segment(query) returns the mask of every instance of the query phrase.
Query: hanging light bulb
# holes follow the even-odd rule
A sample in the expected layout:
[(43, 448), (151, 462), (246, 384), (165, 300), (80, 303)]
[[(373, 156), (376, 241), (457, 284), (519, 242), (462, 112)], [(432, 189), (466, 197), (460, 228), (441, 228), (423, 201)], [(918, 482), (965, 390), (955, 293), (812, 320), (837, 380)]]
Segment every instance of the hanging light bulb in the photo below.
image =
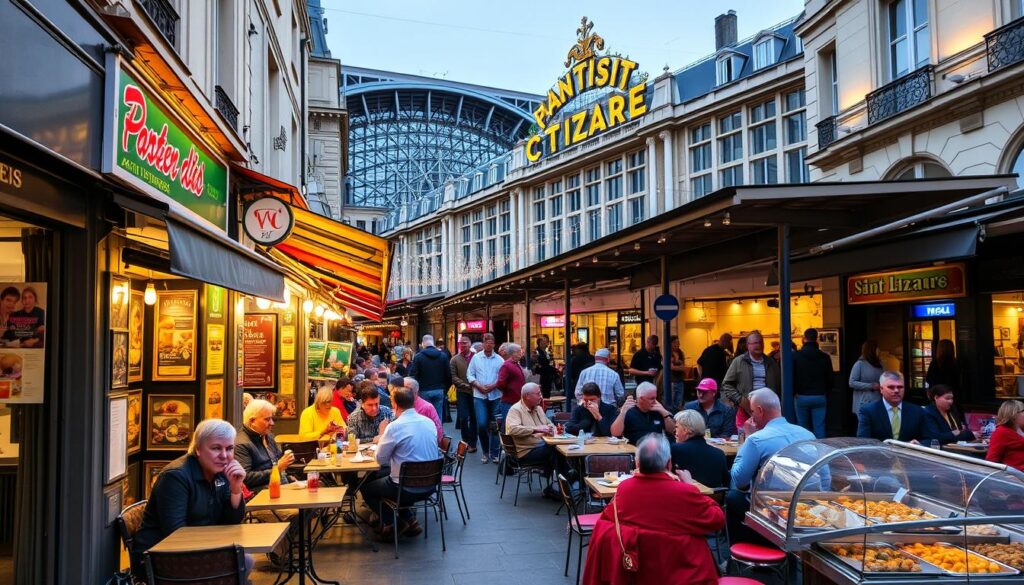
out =
[(256, 299), (256, 306), (261, 310), (265, 310), (269, 309), (271, 305), (271, 301), (260, 297)]
[(307, 298), (302, 304), (304, 314), (309, 315), (313, 311), (314, 305), (313, 301)]
[(703, 225), (706, 228), (711, 227), (712, 225), (710, 218), (705, 218)]
[(151, 306), (156, 303), (157, 297), (155, 287), (153, 283), (149, 281), (145, 289), (144, 296), (144, 300), (145, 304)]
[(403, 327), (407, 327), (408, 326), (408, 322), (404, 316), (399, 324)]
[(320, 318), (324, 316), (326, 309), (323, 305), (317, 305), (314, 311), (314, 315), (318, 318)]

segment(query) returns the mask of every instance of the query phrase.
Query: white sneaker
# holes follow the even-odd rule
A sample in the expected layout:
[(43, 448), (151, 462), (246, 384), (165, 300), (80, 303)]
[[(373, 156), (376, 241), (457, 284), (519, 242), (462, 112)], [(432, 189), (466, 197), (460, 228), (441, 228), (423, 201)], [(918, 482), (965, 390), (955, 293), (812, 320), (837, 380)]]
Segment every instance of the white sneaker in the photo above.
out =
[(500, 458), (496, 456), (492, 458), (492, 462), (496, 464), (499, 463), (500, 459)]
[(489, 461), (489, 457), (485, 454), (481, 456), (481, 461), (483, 464), (487, 464)]

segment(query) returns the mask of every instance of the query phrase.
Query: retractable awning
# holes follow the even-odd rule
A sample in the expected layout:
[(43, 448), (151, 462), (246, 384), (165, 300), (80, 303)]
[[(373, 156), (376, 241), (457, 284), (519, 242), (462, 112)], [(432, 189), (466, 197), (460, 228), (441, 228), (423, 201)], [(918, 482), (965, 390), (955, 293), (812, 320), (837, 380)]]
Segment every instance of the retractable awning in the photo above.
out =
[(370, 319), (377, 320), (384, 316), (385, 298), (388, 288), (393, 245), (385, 239), (300, 208), (293, 208), (295, 220), (292, 232), (286, 240), (274, 246), (270, 252), (272, 257), (303, 271), (320, 284), (345, 307)]
[(246, 198), (254, 195), (275, 197), (287, 203), (295, 208), (309, 210), (308, 203), (296, 187), (240, 165), (232, 164), (232, 180), (238, 192)]
[(240, 292), (280, 302), (284, 301), (284, 273), (282, 268), (234, 240), (179, 203), (169, 198), (163, 198), (133, 192), (114, 194), (114, 202), (121, 207), (165, 222), (166, 226), (169, 263), (166, 272), (220, 286)]

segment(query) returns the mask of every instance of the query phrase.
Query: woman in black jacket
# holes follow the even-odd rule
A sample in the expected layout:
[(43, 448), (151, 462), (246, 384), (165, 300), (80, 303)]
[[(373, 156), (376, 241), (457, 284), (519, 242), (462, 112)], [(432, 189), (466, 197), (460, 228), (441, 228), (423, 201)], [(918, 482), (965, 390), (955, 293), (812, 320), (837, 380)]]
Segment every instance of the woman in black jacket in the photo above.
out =
[(927, 440), (938, 440), (941, 445), (963, 441), (971, 441), (975, 438), (973, 433), (967, 429), (962, 416), (955, 408), (953, 390), (950, 386), (941, 384), (928, 388), (928, 395), (931, 403), (925, 407), (925, 426), (924, 435)]

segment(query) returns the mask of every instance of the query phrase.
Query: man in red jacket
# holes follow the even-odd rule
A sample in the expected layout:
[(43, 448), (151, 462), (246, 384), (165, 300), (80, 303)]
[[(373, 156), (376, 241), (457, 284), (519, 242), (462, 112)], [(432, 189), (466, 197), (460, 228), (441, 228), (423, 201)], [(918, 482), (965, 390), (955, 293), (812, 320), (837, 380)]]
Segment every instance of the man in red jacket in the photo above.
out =
[[(687, 472), (670, 473), (671, 459), (669, 443), (664, 436), (651, 434), (642, 439), (638, 447), (638, 472), (621, 484), (612, 504), (607, 506), (595, 526), (590, 542), (583, 577), (583, 585), (609, 585), (627, 583), (638, 585), (660, 585), (682, 583), (693, 585), (715, 585), (719, 581), (716, 567), (705, 536), (720, 529), (726, 524), (723, 511), (712, 499), (700, 493)], [(636, 562), (638, 572), (628, 573), (622, 565), (623, 546)], [(616, 513), (621, 533), (621, 544), (616, 531)]]

